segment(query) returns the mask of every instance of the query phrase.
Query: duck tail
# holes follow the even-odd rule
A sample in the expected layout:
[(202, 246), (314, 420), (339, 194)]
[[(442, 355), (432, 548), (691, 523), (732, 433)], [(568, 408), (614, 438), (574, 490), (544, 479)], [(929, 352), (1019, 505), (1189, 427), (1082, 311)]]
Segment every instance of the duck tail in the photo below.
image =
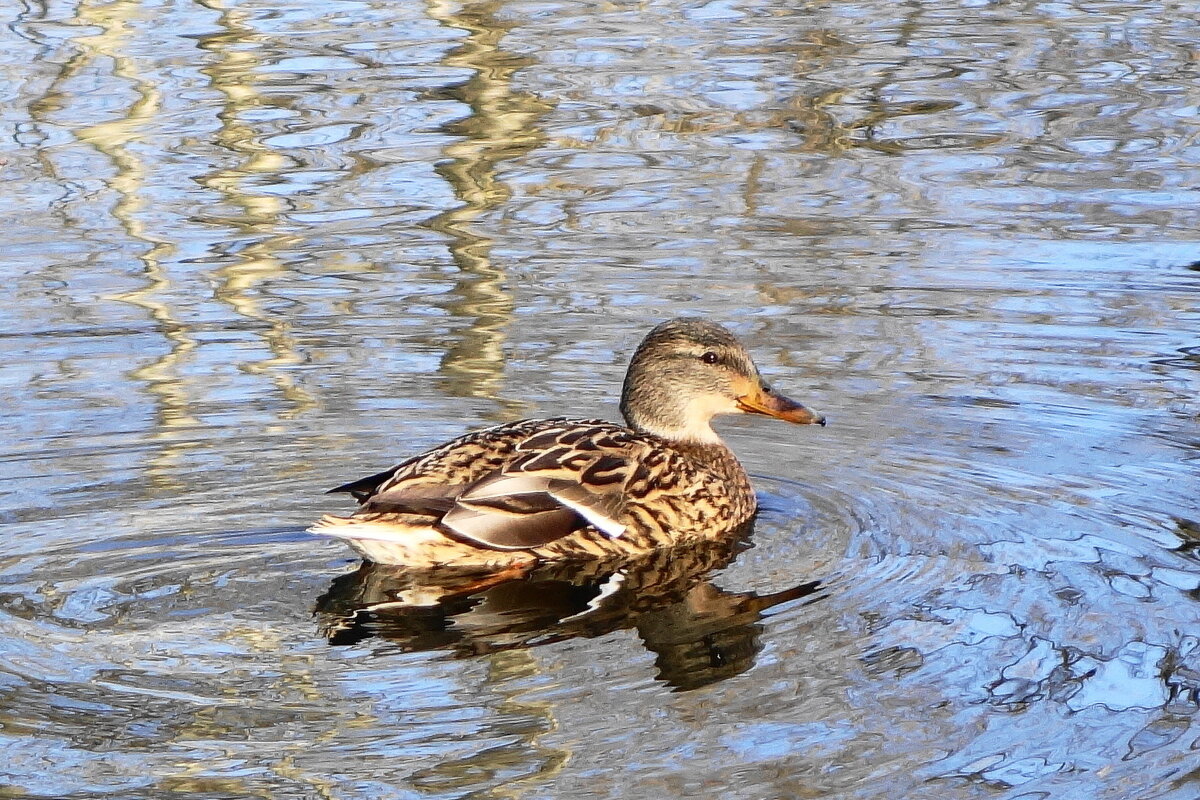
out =
[(308, 532), (320, 535), (333, 536), (341, 538), (350, 535), (346, 530), (356, 524), (354, 518), (348, 517), (341, 517), (327, 513), (307, 529)]

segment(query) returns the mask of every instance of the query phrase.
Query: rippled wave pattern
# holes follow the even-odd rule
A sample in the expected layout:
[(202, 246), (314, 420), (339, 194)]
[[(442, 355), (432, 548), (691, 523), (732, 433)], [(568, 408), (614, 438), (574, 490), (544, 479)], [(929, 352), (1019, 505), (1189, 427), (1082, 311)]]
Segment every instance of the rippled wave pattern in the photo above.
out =
[[(9, 9), (0, 64), (8, 146), (0, 154), (8, 223), (0, 272), (9, 291), (0, 337), (0, 690), (0, 798), (800, 797), (1193, 800), (1200, 792), (1200, 432), (1200, 216), (1200, 75), (1193, 8), (1169, 2), (778, 3), (763, 0), (641, 3), (233, 0), (25, 1)], [(727, 547), (612, 569), (545, 570), (526, 580), (418, 586), (302, 529), (337, 503), (320, 492), (473, 427), (538, 414), (612, 415), (630, 350), (653, 323), (677, 314), (708, 314), (744, 336), (772, 381), (831, 418), (822, 431), (732, 419), (721, 428), (756, 478), (763, 507), (753, 531)]]

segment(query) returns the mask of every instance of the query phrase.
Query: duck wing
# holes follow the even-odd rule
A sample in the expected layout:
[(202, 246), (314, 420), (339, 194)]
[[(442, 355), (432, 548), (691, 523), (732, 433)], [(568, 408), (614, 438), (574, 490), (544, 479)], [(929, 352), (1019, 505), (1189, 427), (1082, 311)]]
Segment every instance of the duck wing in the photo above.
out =
[(606, 427), (620, 430), (620, 427), (602, 420), (561, 418), (525, 420), (500, 425), (466, 434), (430, 450), (412, 457), (384, 471), (337, 486), (326, 493), (349, 493), (361, 504), (394, 490), (406, 490), (414, 485), (429, 484), (444, 484), (464, 486), (496, 471), (515, 457), (519, 446), (542, 433), (562, 430), (566, 427)]
[(466, 482), (427, 483), (434, 476), (428, 471), (403, 477), (397, 474), (364, 501), (359, 514), (408, 513), (432, 517), (431, 522), (456, 538), (494, 549), (526, 549), (541, 546), (590, 526), (615, 539), (627, 530), (621, 520), (625, 507), (627, 485), (654, 444), (645, 437), (615, 424), (588, 420), (564, 420), (527, 435), (509, 449), (503, 463)]
[(554, 479), (543, 476), (504, 473), (480, 482), (463, 493), (452, 508), (441, 518), (440, 523), (459, 537), (490, 547), (502, 549), (525, 549), (544, 545), (591, 525), (614, 538), (624, 533), (626, 527), (617, 520), (625, 504), (619, 493), (598, 494), (570, 479)]

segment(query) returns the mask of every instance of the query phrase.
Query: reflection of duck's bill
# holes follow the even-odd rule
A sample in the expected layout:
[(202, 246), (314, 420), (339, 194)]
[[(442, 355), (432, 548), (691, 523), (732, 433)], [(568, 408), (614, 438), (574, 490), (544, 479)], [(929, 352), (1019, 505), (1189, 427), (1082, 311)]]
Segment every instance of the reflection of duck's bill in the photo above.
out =
[(487, 550), (458, 543), (432, 527), (409, 524), (395, 525), (373, 520), (326, 515), (307, 530), (313, 534), (345, 540), (362, 558), (375, 563), (389, 565), (420, 565), (430, 567), (450, 565), (467, 569), (494, 569), (532, 562), (534, 558), (531, 554), (511, 551)]

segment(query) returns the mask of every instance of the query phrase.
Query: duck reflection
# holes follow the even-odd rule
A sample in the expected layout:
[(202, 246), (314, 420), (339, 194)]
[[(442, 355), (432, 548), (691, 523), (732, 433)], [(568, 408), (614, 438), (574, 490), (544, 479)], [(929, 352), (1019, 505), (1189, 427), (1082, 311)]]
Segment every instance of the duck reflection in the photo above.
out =
[(728, 543), (663, 551), (636, 562), (544, 565), (525, 572), (494, 575), (436, 573), (364, 562), (356, 572), (338, 577), (317, 601), (316, 611), (322, 634), (334, 645), (350, 645), (378, 635), (409, 651), (447, 650), (464, 657), (557, 642), (576, 637), (595, 637), (626, 628), (635, 629), (646, 648), (655, 654), (659, 679), (678, 691), (698, 688), (746, 672), (761, 648), (762, 614), (766, 609), (799, 598), (819, 599), (819, 581), (809, 581), (770, 594), (725, 591), (711, 583), (710, 573), (731, 563), (746, 546), (744, 537)]

